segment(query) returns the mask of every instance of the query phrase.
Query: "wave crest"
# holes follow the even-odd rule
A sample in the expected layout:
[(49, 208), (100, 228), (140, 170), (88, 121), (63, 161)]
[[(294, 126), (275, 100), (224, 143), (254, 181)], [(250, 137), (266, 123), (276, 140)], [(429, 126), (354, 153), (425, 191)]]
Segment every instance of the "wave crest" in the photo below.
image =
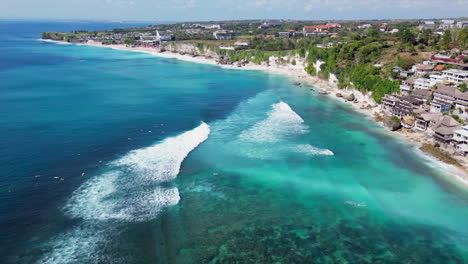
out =
[(304, 121), (297, 113), (293, 111), (289, 105), (283, 102), (272, 105), (272, 109), (268, 114), (268, 118), (256, 124), (252, 127), (242, 132), (239, 137), (244, 140), (247, 141), (263, 143), (274, 143), (280, 141), (285, 137), (295, 135), (308, 133), (308, 128), (304, 125)]

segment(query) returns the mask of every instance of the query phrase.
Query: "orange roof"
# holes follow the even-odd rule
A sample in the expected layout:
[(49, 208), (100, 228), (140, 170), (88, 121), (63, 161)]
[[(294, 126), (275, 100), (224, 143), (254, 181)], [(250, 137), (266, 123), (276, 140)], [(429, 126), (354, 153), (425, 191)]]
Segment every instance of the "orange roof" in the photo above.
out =
[(443, 65), (438, 65), (434, 68), (437, 70), (442, 70), (446, 67)]
[(329, 23), (325, 26), (332, 27), (340, 27), (342, 26), (338, 23)]
[(327, 29), (329, 28), (325, 25), (319, 25), (315, 27), (318, 29)]
[(291, 30), (293, 29), (289, 30), (287, 31), (289, 32), (295, 32), (295, 30)]
[(323, 32), (328, 33), (330, 31), (328, 30), (323, 30)]

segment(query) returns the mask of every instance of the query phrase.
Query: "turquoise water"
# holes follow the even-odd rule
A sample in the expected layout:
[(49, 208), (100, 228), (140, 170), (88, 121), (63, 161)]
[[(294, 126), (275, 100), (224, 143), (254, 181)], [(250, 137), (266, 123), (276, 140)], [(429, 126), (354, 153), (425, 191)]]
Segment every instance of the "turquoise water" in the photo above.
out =
[(154, 57), (145, 54), (100, 48), (46, 43), (35, 40), (41, 30), (86, 27), (116, 27), (112, 24), (80, 25), (65, 23), (2, 23), (0, 54), (9, 54), (0, 64), (0, 162), (1, 166), (0, 253), (1, 263), (382, 263), (468, 263), (468, 194), (441, 174), (433, 162), (422, 157), (409, 146), (391, 137), (381, 128), (341, 103), (318, 95), (307, 88), (293, 86), (289, 78), (260, 72), (227, 70), (216, 67)]

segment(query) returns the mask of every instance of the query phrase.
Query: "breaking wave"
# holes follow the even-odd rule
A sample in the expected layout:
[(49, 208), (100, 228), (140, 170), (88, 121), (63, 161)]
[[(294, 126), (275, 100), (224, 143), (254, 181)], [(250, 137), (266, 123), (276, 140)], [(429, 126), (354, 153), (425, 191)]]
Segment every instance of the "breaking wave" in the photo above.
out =
[(163, 182), (168, 182), (176, 178), (179, 173), (182, 162), (195, 148), (207, 139), (210, 133), (210, 128), (205, 122), (197, 127), (177, 136), (168, 138), (152, 146), (134, 151), (109, 164), (106, 172), (89, 180), (76, 190), (64, 208), (65, 214), (72, 218), (81, 219), (81, 224), (69, 232), (61, 235), (51, 242), (52, 252), (38, 263), (68, 263), (89, 258), (93, 259), (105, 257), (100, 255), (99, 245), (105, 243), (109, 236), (116, 236), (115, 228), (119, 229), (120, 223), (148, 221), (155, 218), (163, 209), (177, 204), (180, 200), (178, 188), (174, 187), (164, 187), (159, 184)]
[(122, 158), (112, 163), (112, 165), (120, 167), (121, 170), (132, 173), (139, 180), (145, 182), (167, 182), (173, 180), (178, 174), (183, 161), (190, 152), (207, 139), (210, 133), (210, 128), (206, 123), (202, 123), (201, 125), (194, 129), (178, 136), (166, 139), (160, 143), (150, 147), (133, 151)]
[(326, 149), (321, 149), (313, 146), (309, 144), (298, 144), (300, 145), (296, 145), (293, 147), (294, 151), (305, 154), (313, 156), (316, 155), (322, 155), (331, 156), (335, 154), (330, 150)]
[(247, 141), (263, 143), (274, 143), (280, 141), (286, 137), (293, 135), (304, 134), (308, 132), (308, 128), (304, 125), (304, 121), (297, 113), (293, 111), (289, 105), (283, 102), (272, 105), (272, 109), (268, 114), (268, 118), (256, 124), (252, 127), (244, 131), (240, 134), (240, 138)]
[(335, 154), (330, 150), (318, 148), (308, 144), (298, 144), (288, 143), (287, 140), (309, 132), (309, 127), (303, 123), (305, 122), (287, 103), (281, 102), (272, 105), (272, 109), (267, 113), (267, 118), (258, 122), (249, 128), (241, 132), (239, 136), (240, 140), (251, 145), (241, 149), (241, 153), (249, 158), (260, 159), (278, 159), (283, 158), (277, 154), (288, 152), (298, 153), (310, 156), (320, 156), (318, 155), (331, 156)]

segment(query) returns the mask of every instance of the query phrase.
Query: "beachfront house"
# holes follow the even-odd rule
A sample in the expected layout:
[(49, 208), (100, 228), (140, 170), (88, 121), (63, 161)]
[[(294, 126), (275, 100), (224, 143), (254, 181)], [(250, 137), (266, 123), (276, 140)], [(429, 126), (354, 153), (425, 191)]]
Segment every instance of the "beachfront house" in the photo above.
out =
[(458, 84), (464, 83), (468, 83), (468, 71), (464, 70), (454, 69), (451, 69), (443, 71), (442, 72), (443, 79), (444, 77), (446, 81)]
[(391, 111), (396, 104), (397, 100), (398, 102), (398, 97), (395, 95), (390, 94), (386, 94), (382, 97), (382, 101), (381, 102), (384, 110), (387, 110), (388, 112), (392, 112)]
[(394, 116), (401, 117), (411, 115), (413, 114), (414, 109), (419, 107), (423, 102), (411, 96), (403, 96), (387, 94), (382, 97), (382, 103), (384, 111)]
[(454, 131), (461, 129), (461, 125), (453, 118), (450, 116), (446, 115), (441, 118), (438, 121), (435, 125), (433, 130), (434, 132), (433, 136), (436, 141), (443, 144), (448, 145), (452, 143), (454, 135)]
[(417, 114), (415, 121), (415, 129), (423, 132), (424, 131), (425, 131), (436, 123), (442, 116), (442, 114), (438, 113), (422, 113), (418, 115)]
[(462, 129), (455, 130), (453, 136), (453, 140), (455, 147), (454, 145), (455, 150), (463, 155), (464, 155), (468, 154), (468, 125), (464, 125)]

